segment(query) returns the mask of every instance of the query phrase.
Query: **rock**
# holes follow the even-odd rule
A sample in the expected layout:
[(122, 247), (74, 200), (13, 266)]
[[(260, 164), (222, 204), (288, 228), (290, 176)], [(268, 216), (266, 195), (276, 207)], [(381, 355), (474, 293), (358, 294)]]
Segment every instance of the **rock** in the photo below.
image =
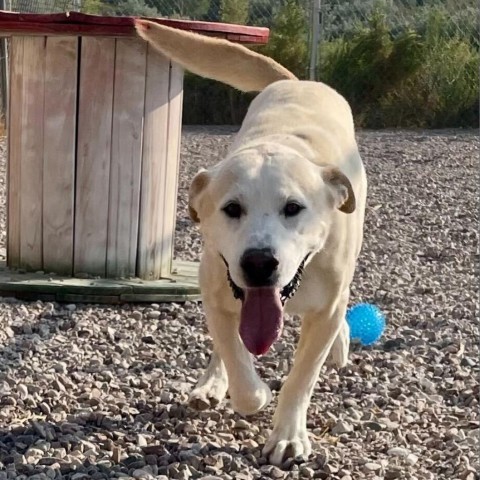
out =
[(39, 465), (44, 465), (49, 466), (53, 465), (58, 462), (58, 459), (54, 457), (43, 457), (39, 459), (38, 464)]
[(248, 430), (251, 426), (251, 424), (247, 421), (244, 419), (240, 419), (236, 421), (234, 427), (235, 429), (244, 430)]
[(370, 429), (374, 431), (382, 431), (385, 427), (385, 426), (377, 422), (370, 421), (368, 422), (364, 422), (364, 424), (363, 424), (365, 427)]
[(396, 338), (394, 339), (390, 339), (385, 341), (383, 345), (383, 349), (386, 351), (390, 351), (394, 350), (399, 349), (405, 346), (405, 342), (404, 339), (400, 338)]
[(397, 478), (401, 478), (403, 474), (401, 469), (397, 468), (390, 468), (386, 470), (385, 475), (385, 480), (396, 480)]
[(50, 415), (52, 412), (50, 408), (47, 403), (43, 402), (38, 405), (38, 407), (42, 412), (43, 413), (46, 415)]
[(416, 464), (418, 462), (418, 458), (415, 454), (409, 453), (406, 457), (405, 459), (406, 463), (407, 463), (412, 466)]
[(37, 448), (31, 447), (25, 452), (24, 456), (27, 463), (37, 463), (38, 459), (42, 457), (44, 453), (43, 450)]
[(332, 434), (335, 435), (339, 435), (349, 433), (353, 431), (353, 427), (350, 423), (343, 421), (338, 421), (334, 426), (332, 429)]
[(300, 469), (300, 473), (302, 476), (302, 477), (311, 479), (314, 478), (315, 474), (315, 470), (312, 469), (312, 468), (305, 466), (301, 466)]
[(183, 466), (186, 467), (182, 469), (178, 471), (178, 472), (173, 478), (177, 480), (188, 480), (192, 475), (191, 471), (190, 470), (187, 466)]
[(406, 448), (398, 447), (395, 447), (388, 449), (387, 454), (391, 456), (403, 457), (407, 457), (407, 456), (410, 452)]
[(143, 452), (146, 454), (151, 454), (159, 456), (166, 454), (168, 452), (163, 445), (157, 444), (153, 445), (149, 445), (141, 447)]
[(19, 396), (22, 400), (25, 400), (29, 395), (28, 389), (25, 385), (21, 384), (20, 383), (17, 387), (17, 392)]
[(250, 438), (245, 440), (244, 441), (243, 443), (246, 448), (250, 449), (254, 449), (258, 448), (259, 445), (258, 444), (256, 441)]
[(279, 468), (275, 466), (271, 465), (265, 465), (260, 468), (261, 472), (269, 478), (274, 479), (284, 479), (287, 473), (283, 471)]
[(114, 446), (112, 452), (112, 459), (114, 463), (120, 463), (121, 459), (121, 454), (122, 452), (120, 447), (116, 446)]
[(67, 366), (65, 362), (59, 362), (55, 364), (54, 363), (53, 367), (56, 372), (63, 374), (67, 374), (68, 372)]
[(153, 480), (155, 477), (150, 473), (144, 470), (140, 469), (137, 469), (132, 472), (132, 476), (136, 479), (142, 480), (140, 479), (149, 480)]
[(383, 467), (379, 464), (374, 462), (368, 462), (364, 464), (364, 468), (368, 471), (377, 471), (381, 469)]
[(152, 335), (142, 336), (142, 342), (146, 344), (153, 345), (157, 342), (156, 341), (155, 339)]

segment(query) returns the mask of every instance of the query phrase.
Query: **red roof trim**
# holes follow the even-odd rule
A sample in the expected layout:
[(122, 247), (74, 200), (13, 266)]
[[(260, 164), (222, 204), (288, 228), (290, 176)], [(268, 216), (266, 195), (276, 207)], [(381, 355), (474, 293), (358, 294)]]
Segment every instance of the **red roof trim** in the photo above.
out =
[[(71, 12), (56, 14), (29, 14), (0, 11), (0, 35), (9, 35), (13, 33), (40, 34), (104, 35), (109, 36), (135, 36), (134, 22), (135, 17), (108, 17)], [(268, 28), (219, 23), (141, 17), (155, 22), (175, 28), (221, 37), (240, 43), (249, 43), (264, 44), (268, 42), (269, 32)]]

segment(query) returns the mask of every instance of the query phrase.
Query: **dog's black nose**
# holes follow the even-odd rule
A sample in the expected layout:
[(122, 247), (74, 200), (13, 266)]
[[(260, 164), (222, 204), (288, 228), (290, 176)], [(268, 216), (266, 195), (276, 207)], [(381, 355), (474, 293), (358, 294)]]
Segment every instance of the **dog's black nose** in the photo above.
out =
[(249, 249), (244, 252), (240, 264), (244, 274), (244, 276), (248, 286), (255, 287), (268, 286), (273, 284), (275, 280), (275, 275), (279, 262), (275, 257), (271, 249), (264, 248), (262, 249)]

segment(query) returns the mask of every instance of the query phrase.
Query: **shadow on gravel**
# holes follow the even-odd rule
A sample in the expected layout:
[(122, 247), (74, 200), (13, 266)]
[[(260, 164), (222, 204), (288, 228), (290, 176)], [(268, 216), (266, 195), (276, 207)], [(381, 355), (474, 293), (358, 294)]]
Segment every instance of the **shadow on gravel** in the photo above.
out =
[[(184, 479), (221, 474), (223, 469), (240, 473), (247, 465), (259, 468), (267, 462), (260, 454), (260, 447), (256, 449), (222, 446), (215, 442), (199, 444), (196, 438), (185, 433), (185, 442), (172, 438), (172, 432), (161, 431), (163, 438), (155, 444), (145, 445), (149, 429), (162, 429), (161, 413), (138, 414), (133, 424), (121, 423), (97, 413), (91, 415), (69, 416), (67, 422), (32, 421), (29, 425), (12, 427), (10, 431), (0, 431), (0, 478), (18, 478), (22, 475), (32, 478), (62, 478), (78, 480), (85, 478), (102, 479), (117, 477), (150, 478), (159, 475), (174, 479)], [(184, 420), (197, 416), (196, 412), (186, 412), (184, 405), (172, 404), (172, 409), (183, 412), (182, 416)], [(46, 451), (53, 449), (53, 456), (45, 456)], [(132, 445), (138, 446), (133, 452)], [(142, 430), (142, 434), (133, 432)], [(104, 452), (99, 455), (99, 448)], [(125, 442), (129, 445), (124, 448)]]
[[(108, 405), (108, 412), (102, 402), (103, 392), (92, 383), (92, 389), (77, 397), (73, 413), (68, 413), (71, 407), (63, 409), (62, 405), (69, 401), (76, 386), (82, 381), (78, 373), (89, 369), (88, 364), (80, 365), (78, 370), (60, 360), (47, 369), (38, 363), (38, 369), (49, 383), (49, 387), (34, 384), (35, 362), (25, 365), (26, 356), (32, 357), (44, 351), (46, 343), (58, 342), (58, 348), (76, 348), (72, 338), (87, 338), (90, 334), (73, 315), (74, 306), (38, 302), (30, 304), (26, 310), (24, 302), (7, 299), (10, 309), (16, 316), (4, 333), (6, 337), (0, 347), (0, 356), (4, 361), (0, 366), (0, 480), (31, 478), (35, 480), (63, 479), (151, 478), (162, 475), (166, 478), (185, 479), (218, 474), (224, 470), (241, 472), (249, 466), (260, 468), (265, 461), (261, 456), (261, 446), (253, 445), (249, 448), (240, 448), (248, 423), (233, 432), (217, 429), (222, 415), (219, 411), (197, 412), (175, 401), (175, 396), (185, 392), (191, 386), (183, 382), (172, 381), (162, 402), (157, 404), (150, 398), (147, 386), (147, 399), (118, 398), (115, 405)], [(109, 385), (123, 382), (119, 376), (112, 372)], [(223, 446), (218, 442), (222, 437), (229, 446)], [(132, 375), (139, 373), (134, 366)], [(19, 411), (24, 413), (17, 421)], [(144, 370), (151, 367), (143, 365)], [(206, 436), (211, 442), (205, 442)]]

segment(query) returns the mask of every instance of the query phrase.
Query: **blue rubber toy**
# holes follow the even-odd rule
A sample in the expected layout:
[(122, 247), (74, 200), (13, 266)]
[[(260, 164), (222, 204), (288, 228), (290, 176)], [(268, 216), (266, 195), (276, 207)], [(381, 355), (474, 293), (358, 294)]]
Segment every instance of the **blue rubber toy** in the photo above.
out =
[(383, 314), (377, 306), (365, 303), (360, 303), (348, 308), (346, 315), (346, 320), (350, 328), (350, 340), (360, 342), (362, 345), (367, 346), (374, 344), (382, 335), (385, 329), (386, 322)]

